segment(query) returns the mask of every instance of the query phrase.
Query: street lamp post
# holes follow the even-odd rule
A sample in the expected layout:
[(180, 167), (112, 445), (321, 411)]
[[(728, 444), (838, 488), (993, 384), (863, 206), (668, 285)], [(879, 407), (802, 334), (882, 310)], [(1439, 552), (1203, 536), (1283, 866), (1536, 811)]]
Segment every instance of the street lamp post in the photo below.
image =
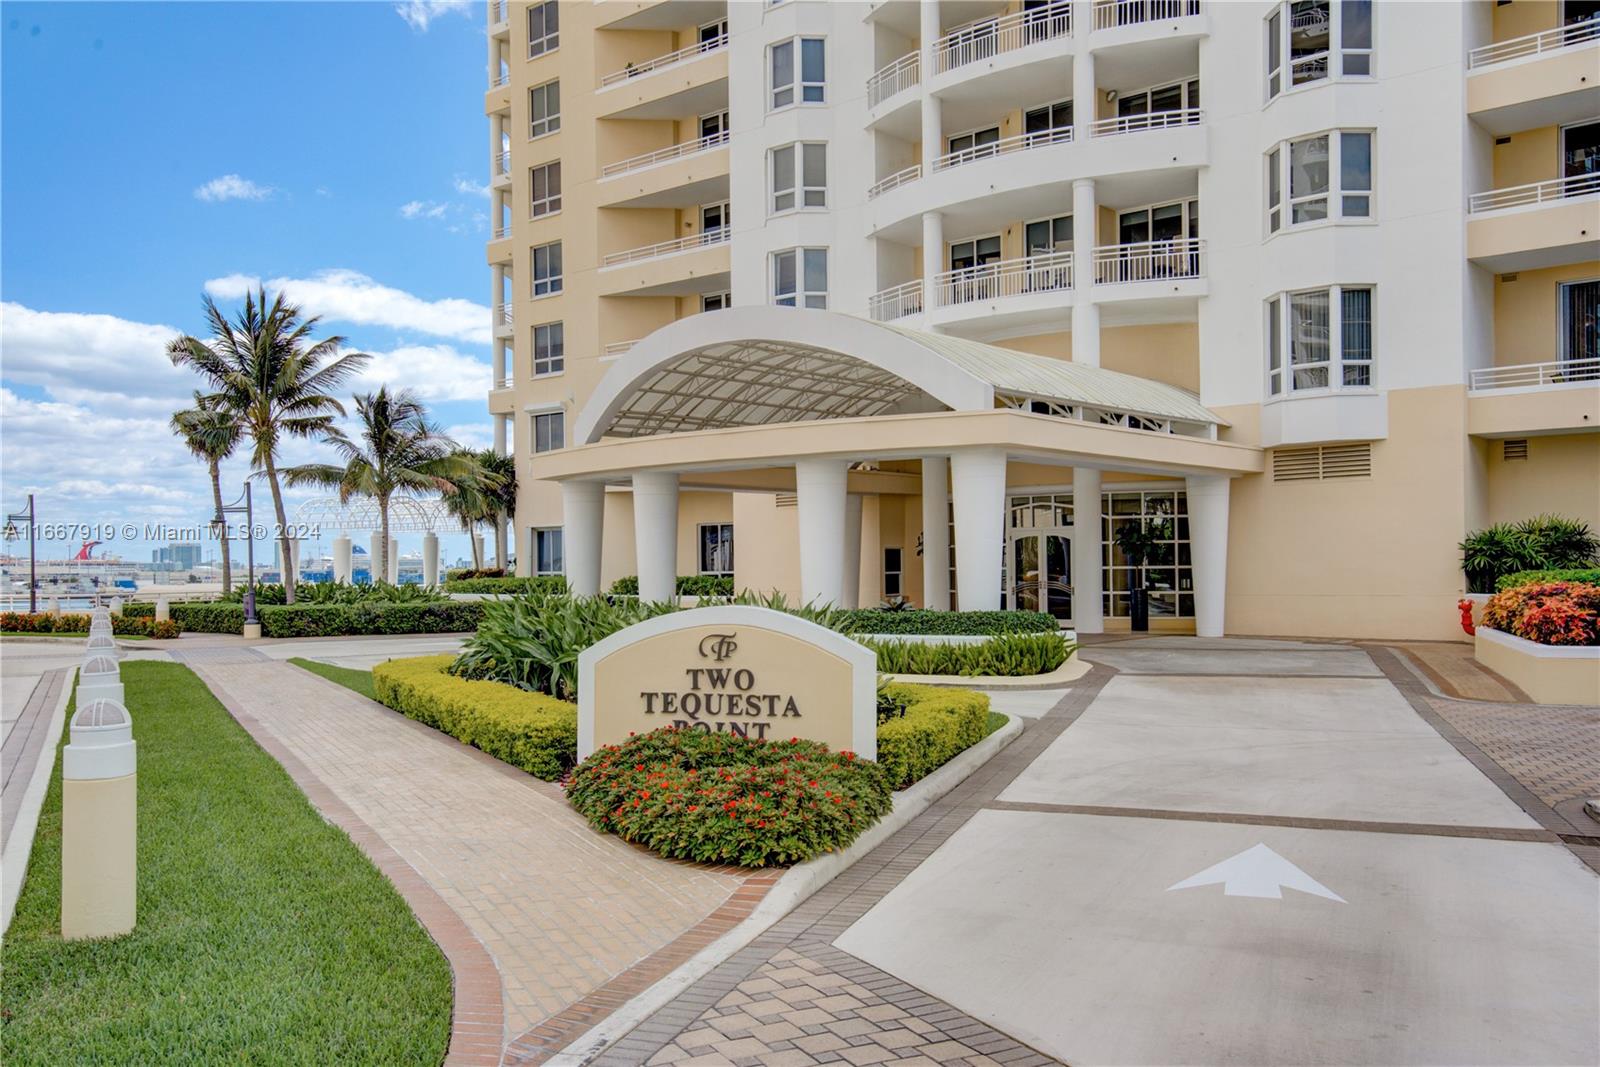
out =
[(257, 624), (254, 584), (253, 551), (254, 532), (250, 482), (244, 482), (243, 495), (231, 505), (219, 506), (211, 524), (225, 539), (228, 535), (225, 515), (243, 513), (246, 518), (247, 546), (247, 580), (243, 603), (246, 625)]
[(29, 548), (29, 614), (37, 613), (37, 590), (35, 536), (36, 519), (34, 494), (28, 494), (28, 506), (24, 511), (8, 514), (5, 534), (6, 540), (15, 540), (18, 536), (15, 522), (19, 519), (26, 519)]

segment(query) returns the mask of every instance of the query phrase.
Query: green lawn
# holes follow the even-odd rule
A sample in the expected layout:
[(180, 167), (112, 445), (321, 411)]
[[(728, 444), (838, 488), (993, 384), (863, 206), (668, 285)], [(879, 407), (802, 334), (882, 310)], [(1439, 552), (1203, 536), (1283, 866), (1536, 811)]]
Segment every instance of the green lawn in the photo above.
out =
[(352, 690), (369, 699), (376, 700), (371, 671), (336, 666), (300, 657), (293, 657), (288, 661), (293, 664)]
[(59, 936), (61, 787), (58, 757), (16, 915), (0, 953), (0, 1060), (10, 1067), (28, 1064), (440, 1064), (447, 1046), (452, 993), (449, 965), (395, 890), (345, 835), (322, 819), (277, 763), (260, 750), (189, 669), (169, 663), (129, 662), (121, 667), (139, 748), (139, 922), (133, 934), (117, 940), (66, 943)]

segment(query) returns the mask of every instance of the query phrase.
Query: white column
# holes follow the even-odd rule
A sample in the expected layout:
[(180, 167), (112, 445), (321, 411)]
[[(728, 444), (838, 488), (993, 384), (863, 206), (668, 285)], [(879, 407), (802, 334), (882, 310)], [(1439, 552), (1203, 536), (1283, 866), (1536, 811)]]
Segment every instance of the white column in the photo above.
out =
[(936, 2), (924, 2), (919, 5), (921, 48), (921, 80), (923, 91), (921, 110), (922, 165), (924, 177), (932, 173), (932, 161), (942, 154), (942, 114), (941, 99), (925, 89), (934, 75), (934, 52), (940, 36), (940, 4)]
[(423, 543), (423, 584), (428, 587), (436, 587), (439, 583), (439, 539), (436, 533), (430, 531), (424, 534)]
[(862, 530), (862, 497), (858, 494), (847, 494), (845, 512), (845, 533), (843, 547), (843, 567), (842, 606), (851, 609), (860, 607), (860, 589)]
[(352, 542), (347, 533), (342, 533), (332, 542), (333, 568), (333, 578), (335, 582), (342, 582), (348, 584), (353, 581), (352, 562)]
[(477, 561), (481, 561), (483, 566), (487, 567), (488, 563), (484, 554), (484, 538), (482, 534), (478, 532), (475, 526), (471, 535), (473, 546), (472, 558)]
[[(1074, 302), (1072, 312), (1072, 362), (1098, 367), (1100, 363), (1100, 307), (1092, 299), (1093, 269), (1093, 251), (1096, 241), (1097, 204), (1094, 179), (1078, 179), (1073, 182), (1074, 254)], [(1081, 56), (1074, 61), (1081, 64), (1085, 58)]]
[[(563, 504), (563, 550), (568, 589), (573, 596), (592, 596), (600, 593), (600, 582), (605, 486), (597, 482), (568, 481), (561, 483)], [(532, 533), (530, 529), (528, 551), (519, 553), (519, 573), (533, 574), (536, 564), (533, 555)]]
[(670, 601), (676, 596), (677, 542), (679, 495), (679, 476), (670, 472), (641, 472), (633, 475), (632, 481), (636, 552), (640, 600), (648, 602)]
[(384, 543), (381, 531), (374, 531), (369, 540), (369, 563), (370, 581), (375, 584), (384, 580), (383, 560), (384, 554)]
[(921, 489), (923, 544), (923, 607), (932, 610), (950, 610), (949, 574), (950, 563), (948, 461), (946, 457), (924, 456), (921, 461), (922, 469)]
[[(499, 389), (501, 383), (507, 376), (506, 342), (499, 337), (499, 327), (501, 323), (501, 305), (506, 301), (505, 288), (506, 271), (503, 264), (496, 263), (492, 267), (492, 283), (494, 303), (491, 307), (492, 327), (492, 357), (493, 365), (491, 389)], [(492, 225), (498, 226), (500, 222), (498, 211)], [(501, 431), (497, 425), (497, 441)]]
[(795, 465), (797, 493), (802, 600), (807, 604), (836, 605), (842, 602), (844, 587), (845, 518), (848, 475), (848, 460), (815, 458), (798, 460)]
[(954, 452), (951, 457), (952, 490), (954, 509), (958, 607), (962, 611), (999, 610), (1001, 603), (1001, 571), (1004, 546), (1006, 455), (1002, 449), (994, 448)]
[(922, 214), (922, 258), (924, 305), (925, 312), (936, 306), (935, 278), (946, 269), (943, 219), (942, 212), (930, 211)]
[(493, 435), (493, 448), (495, 453), (500, 456), (505, 456), (507, 452), (509, 415), (498, 414), (494, 416)]
[[(1095, 121), (1098, 103), (1098, 90), (1095, 74), (1095, 53), (1085, 48), (1073, 56), (1073, 84), (1074, 140), (1081, 143), (1088, 140), (1090, 133), (1090, 125)], [(1073, 35), (1081, 39), (1091, 32), (1093, 0), (1081, 0), (1073, 6)]]
[(1103, 632), (1103, 598), (1101, 492), (1101, 470), (1079, 467), (1073, 469), (1073, 505), (1074, 511), (1072, 569), (1074, 627), (1079, 633), (1096, 634)]
[(397, 538), (391, 538), (389, 545), (388, 568), (387, 582), (392, 585), (397, 585), (399, 577), (399, 543)]
[(1227, 567), (1229, 511), (1229, 479), (1224, 476), (1191, 476), (1186, 479), (1187, 503), (1189, 519), (1197, 637), (1219, 637), (1224, 634)]

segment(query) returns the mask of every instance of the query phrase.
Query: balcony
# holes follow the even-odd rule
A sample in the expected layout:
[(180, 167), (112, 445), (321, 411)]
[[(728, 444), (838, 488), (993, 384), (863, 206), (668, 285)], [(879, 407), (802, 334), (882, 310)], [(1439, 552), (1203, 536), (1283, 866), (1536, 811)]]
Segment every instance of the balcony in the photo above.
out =
[(1600, 69), (1600, 19), (1592, 19), (1476, 48), (1468, 54), (1467, 112), (1483, 128), (1496, 135), (1581, 120), (1600, 111), (1600, 81), (1595, 72)]
[(885, 193), (902, 185), (920, 178), (921, 174), (921, 164), (914, 164), (890, 175), (873, 184), (867, 191), (867, 199), (872, 200)]
[(1051, 332), (1068, 328), (1071, 318), (1070, 292), (1073, 286), (1073, 254), (1069, 251), (1059, 251), (942, 272), (933, 278), (932, 306), (928, 309), (924, 324), (942, 328), (954, 334), (981, 339), (1008, 336), (1023, 332)]
[(731, 228), (725, 226), (677, 239), (603, 255), (600, 271), (601, 295), (685, 295), (729, 289)]
[(726, 34), (614, 71), (602, 77), (596, 99), (599, 118), (653, 119), (676, 118), (686, 114), (704, 114), (727, 106), (728, 38)]
[(1014, 52), (1046, 41), (1070, 38), (1071, 32), (1071, 3), (1061, 2), (1047, 7), (1027, 10), (963, 27), (946, 35), (935, 44), (933, 51), (933, 74), (939, 75)]
[(690, 25), (702, 25), (715, 19), (727, 16), (728, 0), (598, 0), (594, 4), (594, 21), (596, 29), (617, 30), (671, 30)]
[(495, 306), (493, 313), (493, 332), (495, 337), (511, 337), (514, 331), (514, 327), (512, 307), (511, 303), (500, 303)]
[(602, 354), (600, 358), (601, 362), (613, 361), (625, 354), (633, 347), (639, 343), (640, 339), (634, 339), (618, 342), (613, 342), (604, 346)]
[(486, 264), (490, 266), (503, 265), (509, 268), (513, 261), (513, 251), (510, 231), (508, 226), (503, 232), (497, 228), (491, 239), (486, 245)]
[(1200, 108), (1157, 111), (1133, 115), (1115, 117), (1099, 120), (1090, 125), (1090, 135), (1095, 138), (1187, 126), (1202, 125), (1205, 116)]
[(1469, 258), (1498, 273), (1551, 267), (1600, 258), (1600, 223), (1596, 220), (1600, 202), (1600, 172), (1560, 178), (1476, 194), (1469, 197), (1467, 242)]
[(919, 132), (920, 115), (917, 109), (918, 95), (906, 91), (919, 86), (921, 79), (921, 52), (911, 52), (882, 67), (869, 78), (866, 84), (869, 128), (881, 127), (887, 131), (907, 139), (915, 139)]
[(491, 170), (491, 186), (498, 187), (509, 185), (511, 179), (510, 170), (511, 154), (509, 149), (503, 149), (494, 154)]
[(879, 322), (888, 322), (913, 315), (921, 314), (924, 310), (924, 292), (921, 279), (917, 279), (878, 292), (869, 299), (869, 318)]
[(1103, 31), (1188, 17), (1198, 16), (1201, 12), (1201, 0), (1096, 0), (1094, 7), (1094, 31)]
[(726, 199), (729, 191), (728, 133), (726, 131), (603, 165), (599, 190), (599, 205), (605, 207), (686, 207)]
[(1091, 254), (1095, 301), (1147, 301), (1142, 315), (1158, 314), (1168, 304), (1175, 313), (1180, 308), (1192, 310), (1192, 301), (1207, 293), (1205, 240), (1196, 237), (1096, 247)]
[(1016, 135), (983, 145), (979, 145), (941, 156), (934, 161), (933, 169), (936, 173), (980, 160), (1043, 147), (1054, 144), (1063, 144), (1072, 141), (1073, 131), (1069, 126), (1050, 130)]
[(489, 22), (489, 30), (490, 36), (496, 38), (509, 36), (509, 0), (494, 0), (490, 3)]
[(1468, 430), (1471, 435), (1490, 438), (1534, 434), (1593, 431), (1600, 428), (1600, 357), (1539, 363), (1507, 365), (1472, 370), (1469, 381), (1468, 406)]

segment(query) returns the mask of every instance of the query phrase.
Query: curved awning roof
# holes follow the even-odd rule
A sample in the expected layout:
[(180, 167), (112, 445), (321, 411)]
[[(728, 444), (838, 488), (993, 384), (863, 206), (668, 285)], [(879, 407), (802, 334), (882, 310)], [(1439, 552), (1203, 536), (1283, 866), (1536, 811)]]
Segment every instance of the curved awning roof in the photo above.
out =
[(658, 330), (629, 349), (606, 374), (577, 419), (575, 441), (590, 444), (605, 436), (636, 437), (678, 432), (944, 410), (979, 411), (1000, 406), (1038, 410), (1096, 421), (1134, 418), (1204, 430), (1224, 422), (1185, 390), (1159, 382), (956, 337), (922, 332), (829, 311), (753, 306), (691, 316)]

